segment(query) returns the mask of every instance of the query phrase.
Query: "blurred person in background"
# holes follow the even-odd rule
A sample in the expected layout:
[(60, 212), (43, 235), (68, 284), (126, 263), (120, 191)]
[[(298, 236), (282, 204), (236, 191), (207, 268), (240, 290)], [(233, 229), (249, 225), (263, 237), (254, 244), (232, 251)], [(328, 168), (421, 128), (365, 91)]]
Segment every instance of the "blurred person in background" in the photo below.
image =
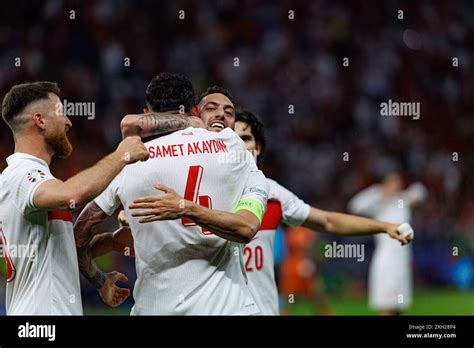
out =
[[(399, 315), (411, 305), (412, 301), (413, 282), (412, 267), (412, 250), (411, 246), (402, 247), (383, 234), (374, 235), (375, 241), (375, 250), (369, 267), (369, 306), (384, 315)], [(412, 214), (412, 208), (421, 203), (427, 197), (427, 191), (422, 183), (413, 183), (405, 190), (403, 176), (399, 171), (391, 170), (384, 175), (381, 184), (375, 184), (365, 189), (352, 198), (348, 204), (349, 209), (352, 213), (395, 223), (410, 222)]]

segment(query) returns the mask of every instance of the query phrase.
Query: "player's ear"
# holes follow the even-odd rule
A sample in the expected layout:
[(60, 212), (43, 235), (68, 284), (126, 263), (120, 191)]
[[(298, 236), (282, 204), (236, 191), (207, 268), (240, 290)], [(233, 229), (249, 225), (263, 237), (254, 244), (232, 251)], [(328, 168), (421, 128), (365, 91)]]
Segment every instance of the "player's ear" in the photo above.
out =
[(150, 112), (148, 108), (149, 107), (144, 107), (143, 110), (144, 113), (149, 113)]
[(190, 115), (193, 116), (199, 116), (199, 110), (198, 106), (193, 106), (190, 111)]
[(33, 114), (32, 118), (33, 122), (37, 128), (42, 129), (40, 130), (45, 130), (46, 124), (44, 117), (42, 114), (42, 113), (37, 112)]
[(258, 156), (260, 156), (261, 152), (261, 144), (258, 142), (256, 142), (255, 150), (255, 154)]

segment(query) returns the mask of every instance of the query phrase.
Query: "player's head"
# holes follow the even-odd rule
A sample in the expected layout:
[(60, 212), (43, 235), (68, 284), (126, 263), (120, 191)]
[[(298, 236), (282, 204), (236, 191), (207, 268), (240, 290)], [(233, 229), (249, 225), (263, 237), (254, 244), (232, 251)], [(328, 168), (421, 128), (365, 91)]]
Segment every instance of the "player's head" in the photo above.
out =
[(225, 128), (229, 127), (229, 128), (234, 129), (235, 121), (235, 108), (232, 99), (231, 93), (227, 90), (218, 86), (212, 86), (199, 96), (198, 109), (200, 118), (201, 118), (206, 126), (209, 130), (219, 132)]
[(65, 116), (62, 103), (59, 97), (61, 93), (57, 84), (53, 82), (42, 81), (21, 84), (13, 86), (4, 97), (2, 104), (2, 117), (7, 124), (12, 130), (16, 142), (21, 141), (27, 137), (31, 140), (38, 137), (43, 139), (46, 145), (55, 157), (64, 158), (68, 157), (71, 153), (73, 148), (66, 134), (72, 125), (69, 119)]
[(152, 111), (156, 112), (177, 111), (188, 114), (192, 114), (195, 103), (195, 94), (193, 86), (189, 79), (182, 75), (167, 72), (163, 72), (155, 76), (150, 82), (146, 90), (146, 96), (145, 94), (147, 108), (143, 111), (148, 112)]
[(264, 125), (262, 121), (254, 114), (249, 111), (243, 110), (236, 113), (235, 124), (235, 131), (241, 138), (245, 142), (247, 149), (253, 154), (256, 159), (258, 167), (261, 168), (263, 160), (263, 156), (265, 151), (266, 145), (266, 141)]
[(404, 180), (403, 176), (401, 172), (397, 170), (390, 170), (385, 173), (383, 177), (382, 184), (383, 191), (385, 196), (392, 196), (396, 194), (402, 190), (404, 185)]

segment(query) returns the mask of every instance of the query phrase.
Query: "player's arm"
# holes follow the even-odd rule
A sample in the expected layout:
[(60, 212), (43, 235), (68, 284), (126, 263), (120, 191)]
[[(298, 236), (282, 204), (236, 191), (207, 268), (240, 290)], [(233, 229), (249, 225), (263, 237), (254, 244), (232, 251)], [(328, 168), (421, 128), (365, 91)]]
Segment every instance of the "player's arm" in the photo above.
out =
[(90, 252), (92, 256), (92, 259), (102, 256), (114, 251), (120, 254), (133, 257), (135, 255), (134, 253), (133, 238), (131, 234), (131, 230), (127, 227), (122, 227), (114, 232), (106, 232), (95, 235), (90, 242)]
[(363, 190), (357, 194), (349, 201), (348, 206), (349, 211), (354, 214), (370, 217), (374, 215), (374, 212), (383, 200), (382, 188), (380, 184), (375, 184)]
[(142, 160), (146, 160), (149, 155), (147, 150), (139, 137), (131, 137), (122, 141), (118, 146), (117, 150), (105, 157), (96, 164), (65, 181), (54, 179), (46, 181), (38, 187), (33, 196), (33, 203), (36, 208), (50, 210), (73, 210), (86, 204), (102, 192), (112, 180), (127, 164)]
[(272, 180), (271, 181), (272, 191), (276, 193), (276, 196), (282, 205), (283, 221), (290, 226), (303, 226), (314, 230), (344, 236), (368, 235), (378, 233), (388, 233), (391, 237), (396, 239), (405, 244), (407, 243), (406, 238), (401, 236), (397, 230), (400, 225), (383, 222), (362, 217), (335, 212), (321, 210), (310, 206), (303, 201), (290, 191)]
[(426, 199), (428, 195), (428, 191), (426, 187), (421, 183), (417, 182), (412, 184), (404, 191), (402, 195), (407, 199), (409, 204), (411, 207), (415, 207), (420, 204)]
[(124, 117), (121, 122), (121, 127), (122, 137), (125, 138), (129, 136), (139, 136), (143, 138), (168, 134), (172, 132), (190, 127), (200, 128), (204, 128), (204, 122), (198, 117), (185, 115), (175, 112), (168, 112), (156, 113), (139, 114), (129, 114)]
[(368, 235), (378, 233), (386, 233), (403, 244), (407, 244), (409, 242), (406, 237), (401, 236), (397, 229), (401, 225), (397, 224), (393, 224), (347, 214), (321, 210), (310, 206), (309, 216), (303, 224), (304, 227), (319, 231), (344, 236)]
[[(94, 202), (90, 202), (83, 210), (76, 221), (74, 228), (74, 234), (75, 238), (80, 272), (98, 291), (103, 301), (113, 307), (120, 305), (130, 294), (130, 289), (120, 288), (115, 285), (116, 281), (121, 281), (123, 282), (128, 280), (126, 276), (116, 271), (112, 272), (106, 274), (98, 268), (94, 260), (94, 256), (91, 243), (95, 235), (99, 234), (101, 231), (99, 228), (101, 223), (107, 218), (107, 214)], [(110, 243), (107, 247), (106, 248), (110, 247)]]
[(242, 205), (238, 206), (236, 212), (234, 213), (211, 209), (201, 206), (183, 198), (170, 188), (163, 185), (158, 184), (153, 187), (165, 193), (162, 195), (143, 197), (137, 199), (128, 207), (133, 210), (138, 210), (130, 214), (134, 217), (140, 217), (139, 223), (147, 223), (155, 221), (168, 220), (173, 220), (183, 218), (187, 218), (204, 228), (221, 237), (228, 240), (243, 243), (247, 243), (254, 237), (258, 230), (260, 225), (264, 210), (259, 202), (254, 203), (255, 207), (252, 211), (249, 202), (246, 208)]

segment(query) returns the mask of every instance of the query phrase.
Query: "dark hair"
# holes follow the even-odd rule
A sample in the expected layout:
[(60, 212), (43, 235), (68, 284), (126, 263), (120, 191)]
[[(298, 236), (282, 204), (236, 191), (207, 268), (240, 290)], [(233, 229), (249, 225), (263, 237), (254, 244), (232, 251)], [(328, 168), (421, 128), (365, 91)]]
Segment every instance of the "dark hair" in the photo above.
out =
[(237, 110), (235, 122), (243, 122), (247, 124), (251, 127), (251, 132), (254, 137), (256, 142), (260, 145), (261, 149), (260, 154), (257, 159), (257, 166), (261, 169), (263, 162), (263, 158), (266, 148), (266, 144), (265, 127), (263, 123), (258, 116), (249, 111), (245, 110)]
[(222, 87), (218, 86), (209, 86), (206, 91), (200, 94), (198, 101), (199, 104), (202, 100), (202, 99), (211, 94), (217, 93), (225, 95), (231, 102), (233, 102), (233, 98), (231, 92), (228, 90)]
[(35, 101), (48, 98), (48, 94), (52, 93), (60, 96), (61, 92), (56, 82), (42, 81), (38, 81), (36, 82), (31, 82), (15, 85), (8, 91), (3, 100), (2, 105), (2, 116), (5, 122), (13, 129), (15, 122), (14, 118), (29, 104)]
[(184, 111), (188, 113), (195, 104), (195, 94), (193, 86), (189, 79), (182, 75), (167, 72), (163, 72), (155, 76), (148, 85), (145, 96), (147, 105), (152, 111), (159, 112), (177, 110), (182, 106), (184, 106)]

